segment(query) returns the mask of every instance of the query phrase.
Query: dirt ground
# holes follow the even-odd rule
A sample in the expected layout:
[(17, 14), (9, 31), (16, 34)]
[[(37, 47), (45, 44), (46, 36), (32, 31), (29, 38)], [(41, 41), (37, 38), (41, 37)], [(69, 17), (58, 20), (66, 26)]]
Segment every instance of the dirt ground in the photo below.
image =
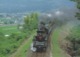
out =
[(33, 52), (30, 50), (28, 50), (28, 54), (27, 57), (50, 57), (51, 56), (51, 52), (50, 41), (50, 37), (48, 43), (49, 41), (48, 46), (48, 47), (46, 51), (47, 52)]
[(28, 52), (28, 56), (26, 57), (50, 57), (50, 48), (48, 47), (46, 52), (34, 52), (30, 51)]
[(71, 24), (67, 24), (63, 26), (60, 32), (59, 38), (58, 42), (59, 40), (59, 44), (62, 50), (62, 54), (66, 54), (65, 55), (64, 57), (71, 57), (66, 51), (66, 47), (71, 45), (69, 41), (65, 40), (65, 38), (70, 34), (70, 30), (76, 25)]

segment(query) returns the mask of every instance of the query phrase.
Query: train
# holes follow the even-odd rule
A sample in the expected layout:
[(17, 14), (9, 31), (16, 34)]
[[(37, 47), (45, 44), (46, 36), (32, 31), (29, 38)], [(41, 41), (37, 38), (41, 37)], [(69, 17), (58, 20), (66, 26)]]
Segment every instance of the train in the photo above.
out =
[(41, 22), (38, 29), (37, 30), (37, 35), (33, 38), (32, 49), (31, 50), (35, 52), (40, 52), (44, 51), (45, 52), (47, 50), (49, 37), (52, 29), (53, 23), (50, 23), (46, 24), (43, 22)]

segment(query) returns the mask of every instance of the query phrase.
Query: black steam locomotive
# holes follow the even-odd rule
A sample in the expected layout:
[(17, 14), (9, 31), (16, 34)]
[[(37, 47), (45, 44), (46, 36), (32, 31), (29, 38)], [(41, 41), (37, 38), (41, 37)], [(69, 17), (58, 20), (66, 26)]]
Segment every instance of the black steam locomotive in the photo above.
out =
[(48, 44), (49, 35), (51, 30), (50, 27), (47, 27), (51, 25), (46, 26), (44, 23), (43, 23), (42, 22), (39, 29), (38, 27), (37, 34), (33, 39), (33, 48), (37, 49), (34, 51), (46, 51)]

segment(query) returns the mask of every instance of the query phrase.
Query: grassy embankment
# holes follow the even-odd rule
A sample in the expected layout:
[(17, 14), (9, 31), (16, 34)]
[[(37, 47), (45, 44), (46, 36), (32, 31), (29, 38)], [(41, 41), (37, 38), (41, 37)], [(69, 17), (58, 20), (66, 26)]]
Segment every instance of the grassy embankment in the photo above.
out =
[(30, 47), (30, 45), (32, 42), (33, 37), (36, 33), (35, 30), (33, 34), (31, 34), (31, 36), (27, 39), (29, 40), (25, 40), (15, 53), (14, 53), (9, 57), (26, 57), (27, 56), (27, 52)]
[[(27, 31), (27, 33), (22, 33), (21, 31), (19, 31), (16, 25), (13, 25), (13, 26), (0, 26), (0, 57), (9, 57), (10, 54), (14, 53), (21, 44), (26, 39), (27, 40), (27, 38), (29, 38), (31, 35), (29, 35), (34, 33), (35, 34), (34, 31)], [(23, 46), (23, 48), (21, 49), (22, 52), (22, 49), (27, 49), (29, 47), (29, 44), (31, 42), (31, 39), (29, 39), (28, 44), (24, 44), (25, 46)], [(9, 36), (5, 36), (5, 35), (9, 35)], [(23, 53), (21, 52), (20, 54)], [(30, 41), (30, 42), (29, 41)], [(24, 51), (24, 50), (23, 50)], [(24, 55), (24, 54), (23, 54)], [(20, 57), (20, 56), (19, 57)], [(23, 57), (23, 56), (22, 57)]]
[(0, 32), (5, 33), (3, 34), (7, 34), (16, 33), (14, 32), (19, 33), (21, 32), (19, 31), (17, 25), (2, 25), (4, 26), (0, 26)]
[(60, 31), (60, 29), (55, 29), (57, 30), (53, 30), (55, 31), (51, 34), (53, 34), (52, 37), (52, 53), (53, 55), (51, 56), (56, 57), (62, 57), (61, 50), (61, 49), (58, 42), (58, 38)]
[[(26, 53), (24, 51), (25, 51), (25, 49), (27, 49), (29, 46), (32, 40), (31, 40), (33, 38), (33, 34), (35, 34), (35, 30), (36, 30), (37, 26), (38, 23), (37, 22), (38, 21), (38, 16), (37, 13), (33, 13), (28, 15), (24, 18), (24, 25), (23, 25), (23, 28), (20, 30), (20, 29), (18, 29), (18, 26), (11, 26), (11, 25), (8, 25), (6, 26), (4, 25), (4, 26), (0, 26), (0, 57), (9, 57), (10, 54), (13, 54), (16, 51), (15, 55), (13, 56), (14, 57), (16, 56), (17, 57), (17, 56), (19, 57), (22, 56), (22, 57), (25, 56)], [(24, 40), (26, 40), (24, 44)], [(19, 50), (18, 52), (17, 50)], [(29, 39), (30, 38), (30, 39)], [(28, 41), (27, 40), (28, 40)], [(22, 44), (23, 43), (23, 44)], [(28, 43), (28, 44), (27, 44)], [(25, 54), (24, 53), (25, 53)], [(17, 55), (16, 55), (17, 54)], [(12, 56), (11, 57), (12, 57)]]
[[(52, 49), (53, 57), (61, 57), (68, 56), (64, 53), (63, 55), (63, 52), (60, 46), (59, 40), (64, 39), (65, 39), (65, 38), (69, 33), (69, 32), (72, 28), (74, 25), (67, 24), (65, 25), (64, 25), (61, 27), (56, 28), (53, 32), (52, 35), (53, 33), (52, 38), (52, 42), (51, 40), (52, 44)], [(67, 32), (67, 34), (65, 33), (63, 32)]]
[(67, 38), (66, 36), (66, 40), (70, 41), (72, 43), (72, 47), (71, 45), (73, 51), (77, 52), (75, 53), (76, 57), (78, 57), (76, 56), (80, 57), (80, 25), (77, 26), (72, 28), (74, 29), (71, 30), (70, 36), (69, 34)]
[[(8, 26), (0, 26), (0, 57), (8, 57), (9, 54), (15, 51), (20, 44), (23, 40), (24, 38), (24, 34), (20, 36), (21, 32), (18, 30), (16, 25), (11, 25), (13, 26), (9, 25), (10, 26), (6, 25)], [(9, 36), (4, 36), (7, 35)]]

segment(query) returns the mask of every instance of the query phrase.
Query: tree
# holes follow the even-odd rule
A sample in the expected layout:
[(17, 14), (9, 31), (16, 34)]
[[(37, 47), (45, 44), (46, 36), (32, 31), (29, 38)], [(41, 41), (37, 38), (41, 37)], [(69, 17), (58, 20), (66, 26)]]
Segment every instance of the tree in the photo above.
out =
[[(80, 0), (70, 0), (73, 1), (77, 2), (77, 7), (79, 10), (80, 12)], [(79, 11), (76, 15), (76, 16), (78, 19), (79, 21), (80, 19), (80, 13)]]
[(33, 13), (28, 15), (24, 18), (24, 20), (23, 31), (26, 32), (28, 30), (32, 30), (37, 28), (38, 24), (38, 14), (37, 13)]

